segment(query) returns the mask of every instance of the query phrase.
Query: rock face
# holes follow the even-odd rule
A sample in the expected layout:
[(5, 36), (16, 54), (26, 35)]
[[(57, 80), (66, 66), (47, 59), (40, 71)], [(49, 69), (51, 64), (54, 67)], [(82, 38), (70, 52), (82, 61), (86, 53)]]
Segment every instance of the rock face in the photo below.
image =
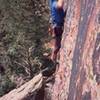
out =
[(52, 87), (50, 87), (51, 89), (51, 99), (49, 100), (100, 100), (100, 1), (98, 0), (65, 0), (65, 9), (67, 10), (66, 15), (65, 21), (64, 30), (62, 41), (62, 45), (60, 53), (60, 65), (58, 70), (56, 73), (55, 77), (55, 81)]

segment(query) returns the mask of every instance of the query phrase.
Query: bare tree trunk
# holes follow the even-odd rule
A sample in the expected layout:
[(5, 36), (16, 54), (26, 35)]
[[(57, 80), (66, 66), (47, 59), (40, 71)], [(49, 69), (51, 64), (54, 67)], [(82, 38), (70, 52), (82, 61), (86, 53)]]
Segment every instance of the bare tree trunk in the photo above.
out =
[[(62, 41), (62, 45), (60, 55), (60, 64), (59, 69), (56, 74), (55, 77), (55, 81), (53, 85), (48, 88), (49, 91), (50, 89), (50, 93), (46, 93), (46, 99), (44, 100), (100, 100), (100, 1), (98, 0), (65, 0), (65, 9), (67, 9), (65, 21), (64, 31)], [(51, 99), (49, 96), (47, 99), (47, 94), (51, 94)]]
[(1, 97), (0, 100), (37, 100), (35, 99), (37, 95), (40, 95), (38, 94), (37, 93), (42, 86), (43, 78), (41, 73), (37, 75), (32, 79), (31, 80), (20, 87), (16, 89), (13, 90), (7, 94)]

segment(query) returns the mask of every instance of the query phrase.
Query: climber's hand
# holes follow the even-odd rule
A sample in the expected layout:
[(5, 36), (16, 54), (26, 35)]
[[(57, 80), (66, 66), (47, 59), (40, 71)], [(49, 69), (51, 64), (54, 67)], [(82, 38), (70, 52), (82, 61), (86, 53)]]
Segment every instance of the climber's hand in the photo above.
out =
[(50, 26), (48, 29), (48, 32), (51, 37), (53, 34), (53, 30)]

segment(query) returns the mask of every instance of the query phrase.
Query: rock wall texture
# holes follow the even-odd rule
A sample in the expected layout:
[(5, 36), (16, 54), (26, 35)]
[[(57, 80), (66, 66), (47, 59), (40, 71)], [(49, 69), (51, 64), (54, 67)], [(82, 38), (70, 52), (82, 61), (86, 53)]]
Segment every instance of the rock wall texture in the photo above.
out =
[(65, 9), (67, 10), (66, 15), (65, 21), (64, 30), (62, 41), (62, 45), (60, 53), (60, 65), (58, 71), (56, 72), (54, 85), (51, 88), (51, 94), (52, 92), (51, 99), (49, 100), (100, 100), (100, 1), (98, 0), (65, 0)]

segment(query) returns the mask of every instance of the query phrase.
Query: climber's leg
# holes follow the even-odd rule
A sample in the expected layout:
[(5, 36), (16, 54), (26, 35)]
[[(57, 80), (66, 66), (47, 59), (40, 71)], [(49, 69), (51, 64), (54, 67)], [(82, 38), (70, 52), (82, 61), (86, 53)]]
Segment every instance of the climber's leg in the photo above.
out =
[(54, 32), (54, 37), (53, 46), (52, 53), (51, 57), (52, 61), (56, 62), (57, 58), (57, 55), (61, 46), (61, 42), (63, 30), (62, 27), (55, 27), (54, 30), (53, 34)]

